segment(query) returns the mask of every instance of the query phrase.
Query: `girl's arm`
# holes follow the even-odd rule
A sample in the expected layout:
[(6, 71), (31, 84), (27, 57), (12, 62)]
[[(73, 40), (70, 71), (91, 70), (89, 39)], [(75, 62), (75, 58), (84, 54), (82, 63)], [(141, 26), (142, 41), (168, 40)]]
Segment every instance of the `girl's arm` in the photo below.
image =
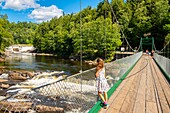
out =
[(96, 79), (99, 75), (99, 70), (98, 70), (95, 75), (96, 77)]

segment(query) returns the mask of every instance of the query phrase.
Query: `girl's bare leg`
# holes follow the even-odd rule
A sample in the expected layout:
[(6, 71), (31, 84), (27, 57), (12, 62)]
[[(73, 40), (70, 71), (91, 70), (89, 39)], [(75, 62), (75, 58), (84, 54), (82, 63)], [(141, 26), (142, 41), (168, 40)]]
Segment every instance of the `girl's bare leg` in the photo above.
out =
[(101, 98), (104, 103), (106, 101), (101, 92), (98, 92), (99, 97)]
[(104, 92), (104, 98), (106, 102), (108, 101), (108, 97), (107, 92)]

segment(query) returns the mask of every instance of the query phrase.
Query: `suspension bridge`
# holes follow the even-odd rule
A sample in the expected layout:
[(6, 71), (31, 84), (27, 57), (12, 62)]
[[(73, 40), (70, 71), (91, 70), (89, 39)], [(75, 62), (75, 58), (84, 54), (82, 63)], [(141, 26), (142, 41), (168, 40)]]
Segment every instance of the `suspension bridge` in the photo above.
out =
[[(139, 52), (134, 52), (134, 54), (105, 64), (106, 70), (107, 78), (110, 88), (107, 93), (109, 98), (108, 102), (110, 106), (108, 109), (103, 109), (101, 104), (101, 100), (97, 97), (95, 78), (95, 68), (90, 69), (68, 77), (64, 76), (58, 77), (57, 80), (50, 83), (30, 88), (23, 83), (18, 86), (18, 91), (14, 94), (8, 94), (5, 96), (0, 98), (0, 111), (3, 113), (7, 113), (11, 112), (18, 113), (26, 112), (30, 113), (34, 112), (45, 113), (84, 113), (118, 113), (127, 112), (131, 113), (134, 112), (139, 113), (137, 112), (146, 113), (144, 112), (153, 113), (168, 113), (170, 110), (170, 84), (169, 86), (170, 78), (170, 60), (167, 58), (155, 52), (153, 57), (141, 51), (137, 51)], [(138, 50), (142, 50), (146, 45), (151, 48), (155, 50), (153, 38), (149, 39), (149, 44), (141, 43), (147, 40), (141, 38), (140, 45)]]
[[(14, 88), (19, 88), (12, 94), (7, 94), (6, 96), (0, 97), (0, 113), (133, 113), (169, 113), (170, 109), (170, 69), (170, 59), (166, 56), (170, 56), (170, 52), (169, 43), (160, 51), (162, 52), (157, 52), (154, 42), (154, 38), (141, 38), (139, 46), (137, 50), (133, 50), (129, 43), (124, 35), (123, 31), (120, 29), (123, 36), (129, 48), (132, 50), (133, 54), (129, 56), (105, 64), (107, 78), (110, 88), (108, 92), (109, 101), (108, 99), (109, 107), (106, 109), (102, 108), (101, 100), (98, 97), (96, 89), (95, 72), (95, 68), (90, 69), (76, 74), (71, 76), (62, 76), (58, 77), (55, 81), (45, 84), (38, 86), (29, 86), (24, 82)], [(147, 49), (155, 51), (153, 57), (143, 51)], [(113, 9), (110, 7), (114, 17), (115, 15)], [(118, 22), (116, 18), (115, 16), (116, 22)], [(163, 56), (162, 54), (167, 53)], [(81, 14), (80, 19), (81, 21)], [(82, 35), (82, 33), (79, 34)], [(81, 45), (82, 48), (82, 42)], [(81, 60), (82, 63), (82, 57)]]

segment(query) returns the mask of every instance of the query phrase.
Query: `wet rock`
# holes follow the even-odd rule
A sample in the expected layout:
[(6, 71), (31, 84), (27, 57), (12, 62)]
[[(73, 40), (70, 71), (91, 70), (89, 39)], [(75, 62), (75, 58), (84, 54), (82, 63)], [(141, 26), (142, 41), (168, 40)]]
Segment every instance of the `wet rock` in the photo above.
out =
[[(34, 103), (30, 102), (18, 102), (10, 101), (12, 102), (8, 101), (1, 101), (0, 104), (0, 106), (6, 109), (7, 111), (12, 112), (25, 112), (30, 111), (31, 108), (32, 110), (32, 104)], [(36, 105), (32, 111), (35, 111), (39, 113), (64, 113), (64, 109), (59, 107), (53, 106), (42, 105), (38, 104), (40, 105)]]
[(2, 88), (6, 89), (10, 87), (10, 85), (8, 84), (2, 84), (4, 83), (0, 84), (0, 88)]
[(27, 71), (23, 73), (25, 74), (31, 78), (35, 76), (34, 75), (32, 72)]
[(0, 90), (0, 96), (6, 96), (6, 92), (4, 90)]
[(23, 102), (16, 102), (18, 103), (14, 102), (2, 101), (1, 103), (0, 101), (0, 105), (4, 107), (4, 109), (5, 107), (7, 111), (12, 112), (27, 112), (31, 107), (32, 103), (30, 102), (25, 102), (23, 106)]
[(9, 80), (1, 79), (0, 77), (0, 83), (7, 82)]
[(86, 61), (85, 59), (85, 63), (89, 64), (90, 65), (97, 65), (97, 62), (95, 61), (90, 61), (92, 60)]
[(35, 107), (36, 111), (37, 111), (41, 113), (64, 113), (64, 109), (62, 108), (49, 106), (42, 105), (38, 105)]
[(24, 77), (30, 78), (34, 77), (34, 73), (32, 72), (21, 70), (17, 71), (14, 71), (14, 72), (22, 74), (20, 75)]
[(4, 71), (0, 70), (0, 74), (3, 74), (3, 72)]
[(27, 78), (22, 76), (21, 73), (13, 72), (11, 73), (9, 73), (9, 79), (12, 80), (10, 79), (15, 80), (26, 80)]
[[(65, 111), (79, 110), (80, 110), (80, 109), (82, 106), (80, 104), (69, 102), (60, 101), (60, 104), (58, 105), (62, 106), (62, 109), (63, 107)], [(74, 111), (73, 113), (75, 113)], [(76, 111), (76, 113), (77, 113), (77, 112)]]
[(22, 80), (9, 80), (4, 82), (2, 82), (10, 85), (10, 86), (18, 84), (18, 83), (24, 81)]
[(6, 73), (4, 73), (0, 75), (0, 78), (3, 79), (8, 79), (8, 74)]

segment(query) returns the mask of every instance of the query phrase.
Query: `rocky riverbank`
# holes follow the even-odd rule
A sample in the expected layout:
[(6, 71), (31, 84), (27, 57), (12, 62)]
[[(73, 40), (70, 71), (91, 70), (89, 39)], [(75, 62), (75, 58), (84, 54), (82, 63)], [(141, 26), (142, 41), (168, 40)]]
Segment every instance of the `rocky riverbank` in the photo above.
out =
[(12, 86), (24, 81), (28, 79), (29, 79), (33, 78), (36, 74), (32, 72), (26, 71), (16, 71), (18, 70), (11, 71), (3, 69), (1, 69), (0, 72), (0, 96), (2, 96), (6, 95), (6, 89), (7, 89)]

